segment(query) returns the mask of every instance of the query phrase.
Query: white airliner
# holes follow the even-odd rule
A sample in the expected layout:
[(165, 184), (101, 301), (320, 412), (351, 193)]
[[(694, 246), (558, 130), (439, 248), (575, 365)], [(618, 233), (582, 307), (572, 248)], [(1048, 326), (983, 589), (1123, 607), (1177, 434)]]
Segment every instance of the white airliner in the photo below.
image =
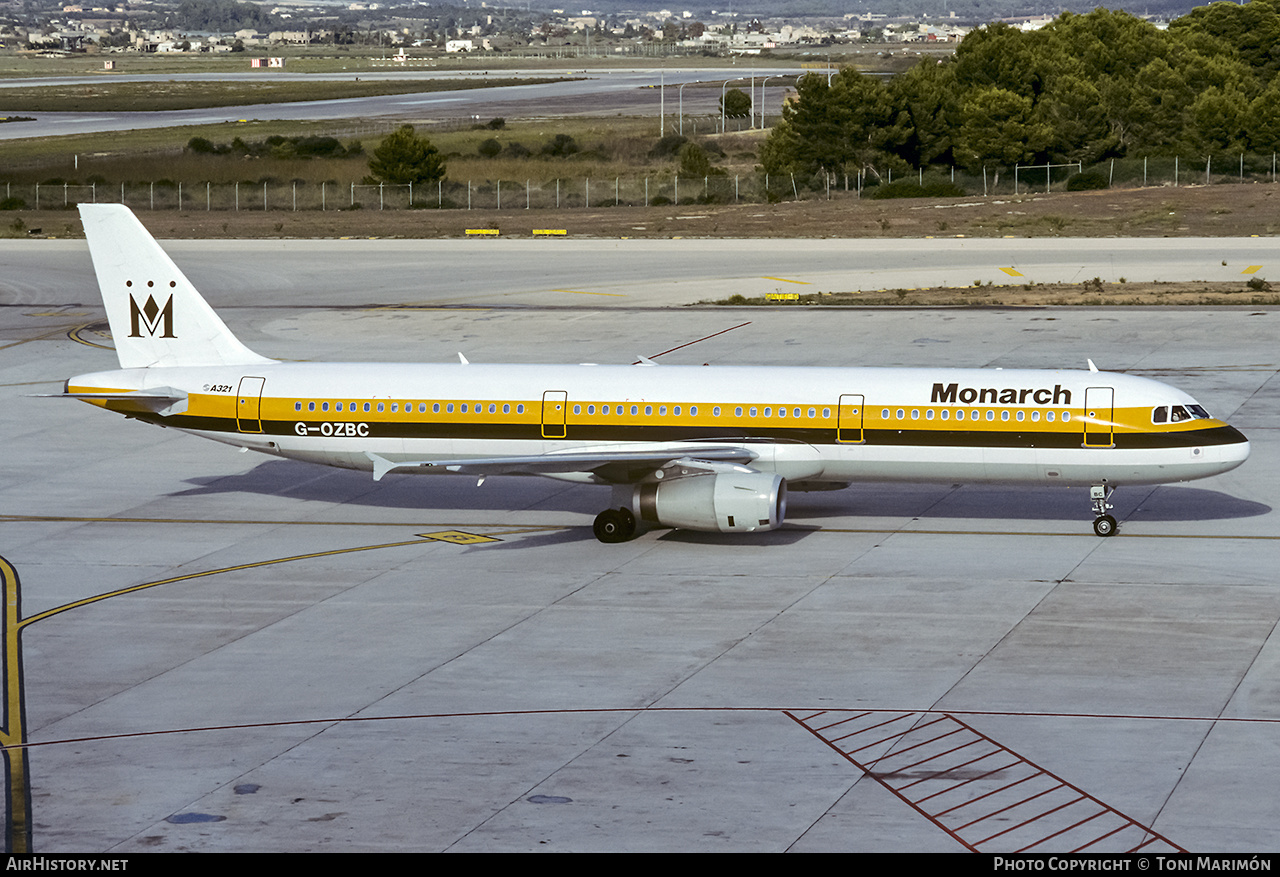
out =
[(593, 531), (602, 542), (623, 542), (635, 533), (637, 520), (660, 526), (729, 533), (773, 529), (784, 523), (787, 490), (839, 489), (859, 480), (1089, 486), (1098, 536), (1117, 532), (1107, 499), (1116, 485), (1179, 482), (1227, 472), (1248, 458), (1249, 441), (1178, 389), (1145, 378), (1090, 370), (723, 367), (469, 364), (390, 364), (292, 363), (264, 358), (241, 344), (128, 209), (120, 205), (83, 205), (80, 210), (121, 368), (68, 379), (63, 394), (144, 421), (272, 455), (372, 472), (376, 481), (390, 472), (534, 475), (613, 487), (612, 505), (597, 516)]

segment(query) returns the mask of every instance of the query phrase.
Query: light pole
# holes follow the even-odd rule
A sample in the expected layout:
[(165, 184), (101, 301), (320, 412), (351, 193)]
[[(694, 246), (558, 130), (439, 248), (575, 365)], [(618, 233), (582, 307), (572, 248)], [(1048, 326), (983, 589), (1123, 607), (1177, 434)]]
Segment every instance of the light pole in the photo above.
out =
[(680, 117), (678, 134), (683, 135), (683, 87), (693, 83), (688, 82), (681, 84), (678, 90), (679, 100), (679, 117)]
[(765, 127), (765, 86), (769, 78), (775, 78), (777, 77), (766, 76), (761, 83), (760, 104), (760, 127), (763, 131)]

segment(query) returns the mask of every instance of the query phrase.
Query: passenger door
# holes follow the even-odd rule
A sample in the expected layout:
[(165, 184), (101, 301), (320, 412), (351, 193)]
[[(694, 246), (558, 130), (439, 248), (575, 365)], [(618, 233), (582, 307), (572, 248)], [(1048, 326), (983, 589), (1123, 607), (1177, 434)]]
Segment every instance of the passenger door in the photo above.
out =
[(860, 443), (864, 441), (863, 420), (864, 396), (859, 394), (842, 394), (839, 398), (839, 403), (837, 407), (837, 443)]
[(242, 377), (239, 385), (236, 411), (237, 427), (241, 433), (263, 433), (260, 413), (262, 392), (265, 382), (265, 377)]
[(1089, 387), (1085, 391), (1084, 447), (1114, 447), (1114, 389), (1109, 387)]
[(541, 420), (542, 426), (542, 434), (543, 438), (561, 439), (566, 437), (567, 433), (566, 421), (567, 409), (567, 391), (545, 391), (543, 395)]

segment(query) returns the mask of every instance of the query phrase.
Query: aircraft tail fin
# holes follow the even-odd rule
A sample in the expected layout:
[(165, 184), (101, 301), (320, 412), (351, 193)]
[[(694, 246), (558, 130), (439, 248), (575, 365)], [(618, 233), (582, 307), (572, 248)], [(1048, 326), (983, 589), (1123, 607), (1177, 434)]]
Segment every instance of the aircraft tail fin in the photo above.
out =
[(144, 227), (126, 206), (115, 204), (78, 205), (121, 368), (258, 364), (272, 363), (241, 344)]

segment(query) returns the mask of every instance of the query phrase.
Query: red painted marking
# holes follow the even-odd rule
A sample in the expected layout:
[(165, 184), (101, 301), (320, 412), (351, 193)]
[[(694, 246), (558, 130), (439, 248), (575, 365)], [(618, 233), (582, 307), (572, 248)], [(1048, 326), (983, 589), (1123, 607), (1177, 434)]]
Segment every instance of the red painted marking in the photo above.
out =
[[(745, 326), (751, 324), (751, 320), (741, 324), (713, 333), (653, 355), (647, 358), (652, 360), (667, 354), (718, 336)], [(633, 365), (639, 365), (641, 361), (637, 360)]]
[[(922, 711), (911, 713), (863, 711), (840, 718), (839, 713), (821, 710), (803, 719), (790, 712), (790, 717), (963, 846), (975, 852), (1063, 851), (1132, 851), (1154, 845), (1172, 852), (1186, 852), (1174, 843), (996, 741), (947, 712)], [(967, 777), (968, 769), (999, 756), (1000, 765)], [(930, 767), (923, 776), (906, 776), (922, 766)], [(1112, 827), (1109, 820), (1119, 820), (1119, 827)], [(967, 792), (971, 797), (955, 801)]]

